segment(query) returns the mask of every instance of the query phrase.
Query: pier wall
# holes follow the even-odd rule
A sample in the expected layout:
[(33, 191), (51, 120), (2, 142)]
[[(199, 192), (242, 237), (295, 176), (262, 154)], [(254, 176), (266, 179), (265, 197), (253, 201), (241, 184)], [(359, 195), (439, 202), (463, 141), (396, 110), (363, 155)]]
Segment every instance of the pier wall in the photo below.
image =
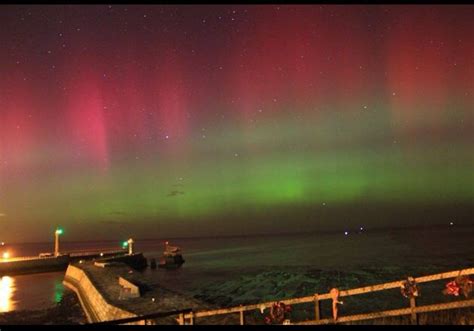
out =
[[(80, 301), (82, 307), (90, 323), (135, 317), (138, 316), (135, 314), (110, 304), (100, 291), (99, 291), (85, 271), (73, 265), (69, 265), (66, 272), (63, 283), (67, 287), (76, 293)], [(145, 324), (141, 322), (130, 324)]]
[(67, 266), (70, 261), (69, 256), (65, 255), (64, 256), (40, 258), (40, 257), (19, 258), (9, 259), (5, 261), (0, 261), (0, 275), (14, 275), (23, 274), (38, 273), (65, 270)]
[(102, 262), (105, 263), (124, 263), (134, 269), (140, 270), (146, 268), (147, 266), (147, 260), (143, 255), (142, 253), (135, 253), (131, 255), (125, 254), (127, 255), (123, 255), (101, 258), (103, 259), (97, 259), (96, 261), (100, 263)]
[(0, 276), (7, 275), (11, 275), (28, 274), (61, 271), (66, 270), (69, 263), (77, 262), (81, 260), (85, 261), (99, 259), (106, 259), (109, 261), (114, 261), (127, 263), (133, 267), (146, 267), (146, 259), (140, 254), (129, 255), (123, 250), (118, 251), (98, 252), (78, 252), (70, 254), (66, 253), (56, 257), (55, 256), (47, 257), (32, 256), (28, 257), (18, 257), (7, 259), (0, 259)]

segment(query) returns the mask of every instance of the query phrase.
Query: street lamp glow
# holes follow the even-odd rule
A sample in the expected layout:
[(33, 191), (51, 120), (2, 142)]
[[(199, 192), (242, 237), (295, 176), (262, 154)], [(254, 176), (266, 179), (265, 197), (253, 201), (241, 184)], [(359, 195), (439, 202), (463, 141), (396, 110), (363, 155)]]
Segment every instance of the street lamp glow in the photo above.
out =
[(59, 256), (59, 236), (63, 234), (63, 229), (58, 227), (55, 232), (55, 243), (54, 256), (57, 257)]
[(122, 244), (122, 248), (124, 248), (128, 247), (128, 241), (124, 241)]
[(2, 255), (3, 259), (8, 259), (10, 256), (9, 252), (4, 252)]
[(134, 240), (131, 238), (127, 240), (128, 248), (128, 254), (131, 255), (133, 254), (133, 248)]

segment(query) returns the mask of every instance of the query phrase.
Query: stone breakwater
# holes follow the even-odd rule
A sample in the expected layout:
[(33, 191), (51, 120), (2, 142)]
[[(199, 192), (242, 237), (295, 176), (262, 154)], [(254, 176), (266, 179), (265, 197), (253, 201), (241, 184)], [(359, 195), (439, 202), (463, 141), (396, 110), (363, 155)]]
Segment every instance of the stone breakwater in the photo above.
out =
[[(217, 308), (201, 301), (166, 288), (166, 284), (160, 284), (144, 279), (141, 273), (127, 265), (122, 258), (120, 262), (100, 263), (89, 262), (77, 263), (69, 265), (64, 279), (64, 285), (75, 292), (87, 317), (89, 323), (115, 320), (163, 312), (187, 309), (200, 310)], [(238, 316), (218, 316), (202, 320), (202, 324), (238, 324)], [(177, 316), (170, 316), (148, 321), (148, 323), (169, 325), (178, 323)], [(131, 296), (123, 287), (124, 283), (123, 279), (139, 288), (139, 296)], [(132, 324), (145, 324), (144, 320)]]
[(95, 322), (132, 317), (136, 317), (137, 315), (114, 305), (109, 303), (103, 294), (99, 290), (84, 270), (74, 265), (69, 265), (64, 279), (63, 284), (75, 292), (87, 317), (88, 322), (92, 323)]
[(35, 257), (19, 259), (10, 259), (6, 261), (0, 261), (0, 275), (13, 275), (26, 274), (48, 272), (56, 271), (65, 270), (70, 262), (70, 257), (66, 255), (64, 256), (44, 258)]
[[(99, 252), (68, 253), (56, 256), (41, 257), (37, 256), (21, 257), (5, 259), (0, 259), (0, 275), (15, 275), (41, 273), (66, 270), (69, 264), (82, 260), (111, 259), (123, 260), (128, 262), (130, 259), (128, 254), (124, 250), (119, 251)], [(146, 259), (135, 259), (132, 263), (145, 263), (146, 267)]]

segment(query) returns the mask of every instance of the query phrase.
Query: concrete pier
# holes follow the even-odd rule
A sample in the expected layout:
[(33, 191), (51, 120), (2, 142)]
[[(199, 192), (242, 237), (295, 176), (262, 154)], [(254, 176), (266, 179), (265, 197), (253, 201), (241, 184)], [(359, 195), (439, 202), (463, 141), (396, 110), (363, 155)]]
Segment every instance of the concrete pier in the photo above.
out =
[[(188, 309), (198, 310), (215, 308), (203, 302), (165, 288), (166, 284), (151, 283), (145, 280), (141, 273), (127, 265), (127, 259), (131, 259), (138, 254), (121, 258), (119, 263), (117, 259), (108, 259), (106, 263), (96, 262), (75, 263), (68, 266), (63, 284), (73, 290), (77, 295), (90, 323), (109, 321), (158, 313)], [(147, 320), (148, 324), (160, 324), (165, 325), (178, 324), (177, 316), (169, 316), (157, 319)], [(205, 324), (222, 324), (235, 323), (236, 316), (220, 316), (210, 318), (215, 319), (214, 323), (210, 320)], [(133, 324), (145, 324), (144, 320)]]
[(23, 257), (4, 259), (0, 259), (0, 276), (5, 275), (10, 275), (27, 274), (47, 272), (66, 270), (69, 264), (83, 260), (89, 260), (100, 259), (108, 257), (124, 256), (128, 253), (124, 250), (116, 251), (100, 252), (80, 252), (68, 254), (63, 254), (56, 256), (41, 257), (37, 256)]

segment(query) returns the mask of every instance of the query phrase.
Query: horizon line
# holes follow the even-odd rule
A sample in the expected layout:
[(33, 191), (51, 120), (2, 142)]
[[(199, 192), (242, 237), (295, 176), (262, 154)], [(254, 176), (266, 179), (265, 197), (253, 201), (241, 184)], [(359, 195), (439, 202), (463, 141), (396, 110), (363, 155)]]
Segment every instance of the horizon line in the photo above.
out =
[[(354, 232), (354, 227), (346, 229), (330, 230), (315, 230), (305, 231), (273, 233), (262, 233), (240, 234), (231, 235), (233, 234), (198, 236), (187, 236), (189, 237), (177, 236), (159, 237), (151, 238), (134, 238), (135, 242), (140, 241), (166, 240), (197, 239), (216, 239), (252, 237), (267, 237), (290, 236), (304, 235), (321, 234), (332, 234), (343, 231)], [(365, 231), (371, 230), (372, 231), (379, 232), (385, 230), (405, 230), (430, 227), (428, 228), (434, 228), (448, 226), (444, 222), (432, 225), (416, 224), (416, 225), (401, 227), (403, 226), (393, 227), (363, 227)], [(120, 239), (107, 239), (85, 240), (62, 240), (62, 242), (73, 243), (96, 242), (100, 241), (105, 242), (121, 242), (127, 238), (122, 238)], [(30, 241), (26, 242), (11, 242), (8, 244), (42, 244), (51, 243), (51, 241)], [(468, 227), (473, 226), (472, 224), (453, 224), (457, 227)], [(357, 233), (361, 231), (356, 228)]]

